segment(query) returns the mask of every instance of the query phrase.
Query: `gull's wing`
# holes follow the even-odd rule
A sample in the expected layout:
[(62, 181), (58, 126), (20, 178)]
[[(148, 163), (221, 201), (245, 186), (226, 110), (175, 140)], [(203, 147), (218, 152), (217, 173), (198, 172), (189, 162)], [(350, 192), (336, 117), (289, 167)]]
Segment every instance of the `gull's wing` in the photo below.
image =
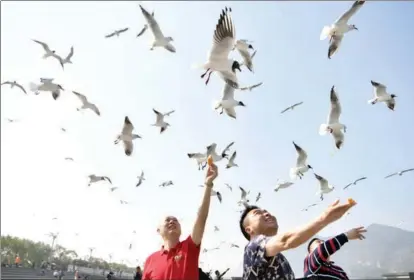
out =
[(334, 22), (337, 23), (347, 23), (352, 16), (362, 7), (365, 2), (366, 1), (355, 1), (351, 7), (339, 18)]
[(108, 182), (112, 184), (112, 183), (111, 179), (107, 176), (103, 176), (103, 179), (108, 181)]
[(296, 165), (299, 166), (303, 165), (306, 161), (307, 157), (307, 153), (299, 146), (294, 142), (293, 143), (293, 144), (297, 152), (298, 156)]
[(221, 204), (222, 202), (222, 196), (220, 192), (216, 192), (218, 193), (216, 194), (218, 199)]
[(323, 187), (327, 186), (328, 182), (326, 179), (319, 175), (315, 173), (315, 175), (314, 173), (315, 177), (320, 183), (321, 188), (325, 188)]
[(146, 11), (140, 4), (139, 6), (153, 34), (156, 39), (163, 39), (164, 37), (164, 36), (157, 22), (151, 14)]
[(228, 108), (224, 109), (224, 110), (228, 116), (233, 118), (235, 119), (237, 118), (237, 114), (235, 110), (235, 107), (230, 107), (232, 108)]
[(114, 32), (109, 34), (105, 36), (105, 38), (109, 38), (114, 36), (116, 34), (115, 30)]
[(232, 192), (232, 188), (229, 184), (225, 183), (225, 184)]
[(209, 61), (226, 61), (230, 52), (233, 48), (235, 44), (235, 40), (236, 36), (235, 33), (235, 29), (230, 15), (231, 9), (226, 7), (222, 12), (219, 19), (214, 32), (213, 39), (213, 45), (209, 53), (208, 58)]
[(172, 110), (168, 112), (162, 115), (167, 116), (168, 116), (175, 112), (175, 110)]
[(250, 90), (250, 91), (255, 88), (260, 86), (264, 83), (262, 82), (260, 82), (260, 83), (245, 87), (241, 88), (238, 89), (242, 91), (246, 90)]
[(216, 152), (217, 143), (216, 145), (216, 143), (212, 143), (211, 145), (207, 147), (207, 155), (209, 155)]
[(304, 103), (302, 102), (297, 102), (299, 103), (296, 103), (290, 107), (292, 107), (293, 110), (293, 108), (302, 104)]
[(344, 189), (344, 190), (348, 188), (350, 186), (354, 184), (352, 183), (347, 184), (343, 189)]
[(201, 158), (205, 158), (205, 154), (199, 153), (189, 153), (188, 156), (189, 154), (189, 158), (193, 158), (197, 159)]
[(157, 111), (158, 110), (153, 109), (153, 111), (156, 115), (156, 123), (162, 123), (164, 115)]
[(26, 94), (27, 94), (27, 93), (23, 86), (17, 83), (16, 84), (15, 86), (19, 88)]
[(144, 178), (144, 171), (141, 171), (141, 173), (140, 177), (143, 178)]
[(343, 38), (343, 35), (335, 35), (331, 36), (330, 44), (328, 50), (328, 58), (331, 59), (331, 58), (338, 50)]
[(86, 97), (86, 96), (83, 95), (75, 91), (71, 91), (81, 100), (81, 102), (84, 104), (88, 103), (88, 101)]
[(144, 33), (148, 28), (148, 24), (145, 24), (142, 30), (138, 33), (136, 37), (139, 37), (144, 34)]
[(220, 71), (216, 73), (227, 83), (233, 87), (237, 89), (238, 87), (238, 79), (236, 73), (230, 70), (228, 71)]
[(173, 53), (177, 52), (176, 51), (175, 47), (169, 43), (168, 44), (164, 46), (164, 48)]
[(367, 179), (367, 177), (362, 177), (356, 180), (355, 181), (354, 183), (356, 183), (363, 180)]
[(247, 193), (243, 188), (239, 186), (239, 187), (241, 191), (241, 199), (245, 199), (247, 195)]
[(9, 85), (14, 84), (12, 82), (8, 81), (4, 82), (0, 85), (2, 85), (11, 84)]
[(243, 65), (245, 65), (252, 73), (253, 71), (253, 63), (252, 58), (248, 50), (247, 49), (237, 48), (238, 52), (239, 52), (243, 59)]
[(100, 112), (97, 106), (93, 103), (89, 103), (90, 105), (90, 109), (94, 112), (99, 116), (100, 116)]
[(229, 162), (235, 163), (234, 162), (235, 158), (237, 154), (236, 151), (234, 151), (229, 160)]
[(74, 53), (74, 48), (72, 45), (70, 52), (66, 58), (64, 59), (66, 60), (70, 60), (71, 56), (72, 57)]
[(32, 40), (35, 42), (41, 45), (42, 45), (43, 49), (47, 52), (51, 52), (51, 51), (48, 45), (47, 44), (37, 40)]
[(222, 100), (233, 100), (234, 98), (234, 96), (235, 88), (230, 85), (227, 83), (225, 83), (222, 92)]
[(130, 29), (128, 27), (123, 29), (118, 30), (118, 33), (122, 33), (127, 31), (128, 30)]
[(292, 109), (292, 106), (290, 106), (285, 109), (281, 111), (281, 115), (282, 114), (291, 109)]
[(395, 99), (392, 99), (388, 100), (385, 102), (387, 106), (390, 110), (394, 110), (395, 106)]
[(128, 116), (126, 116), (124, 120), (123, 131), (122, 129), (122, 134), (127, 135), (131, 135), (132, 133), (132, 129), (133, 131), (134, 127), (130, 120)]
[(328, 124), (334, 124), (339, 122), (339, 117), (341, 113), (341, 107), (340, 102), (338, 98), (338, 96), (335, 90), (335, 86), (332, 86), (330, 93), (330, 101), (331, 105), (330, 112), (328, 116)]
[(407, 172), (414, 171), (414, 168), (409, 168), (411, 169), (407, 169), (400, 172), (404, 173)]
[(371, 81), (372, 86), (374, 86), (375, 90), (375, 96), (378, 97), (379, 97), (387, 95), (386, 89), (388, 88), (384, 85), (380, 83), (376, 82), (372, 80)]
[(344, 141), (344, 133), (340, 130), (334, 130), (332, 133), (333, 137), (335, 141), (335, 145), (339, 150), (342, 146)]
[(398, 172), (390, 174), (385, 177), (384, 178), (384, 179), (389, 178), (398, 174)]
[(225, 154), (228, 150), (229, 152), (229, 150), (235, 142), (234, 141), (230, 143), (229, 143), (222, 152), (221, 154)]

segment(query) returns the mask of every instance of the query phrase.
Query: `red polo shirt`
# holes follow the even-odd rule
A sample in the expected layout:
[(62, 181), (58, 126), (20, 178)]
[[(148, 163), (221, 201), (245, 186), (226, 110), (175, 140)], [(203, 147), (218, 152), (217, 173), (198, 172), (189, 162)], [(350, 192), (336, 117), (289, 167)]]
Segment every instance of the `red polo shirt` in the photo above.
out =
[(198, 269), (199, 259), (200, 247), (195, 244), (190, 235), (187, 239), (178, 243), (175, 247), (170, 249), (169, 251), (162, 249), (151, 254), (147, 259), (144, 266), (144, 270), (142, 280), (197, 280), (199, 277), (199, 273)]

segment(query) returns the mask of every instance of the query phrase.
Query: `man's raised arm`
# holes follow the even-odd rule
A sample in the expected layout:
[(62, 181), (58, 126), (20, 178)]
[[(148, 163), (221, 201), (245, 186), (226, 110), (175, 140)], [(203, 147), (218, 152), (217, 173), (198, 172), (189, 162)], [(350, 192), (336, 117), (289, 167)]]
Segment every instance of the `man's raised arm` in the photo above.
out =
[(273, 256), (280, 252), (297, 247), (304, 243), (320, 231), (329, 224), (337, 220), (345, 214), (355, 203), (348, 202), (344, 204), (339, 204), (339, 200), (337, 200), (319, 217), (312, 222), (305, 226), (296, 230), (274, 236), (269, 239), (266, 243), (265, 247), (267, 256)]
[(200, 245), (202, 240), (209, 211), (211, 197), (211, 193), (213, 185), (213, 181), (214, 181), (218, 174), (217, 166), (213, 164), (208, 166), (208, 168), (205, 182), (204, 191), (202, 202), (198, 212), (196, 220), (191, 234), (191, 238), (196, 245)]

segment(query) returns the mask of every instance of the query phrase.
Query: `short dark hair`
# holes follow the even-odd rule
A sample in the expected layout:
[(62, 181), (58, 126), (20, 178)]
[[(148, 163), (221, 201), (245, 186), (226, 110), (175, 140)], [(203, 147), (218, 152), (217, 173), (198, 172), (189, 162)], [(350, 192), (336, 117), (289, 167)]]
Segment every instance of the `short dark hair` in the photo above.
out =
[(320, 238), (314, 237), (316, 238), (312, 238), (309, 242), (307, 246), (307, 250), (309, 254), (310, 252), (310, 248), (313, 242), (318, 240), (322, 240)]
[(251, 205), (247, 207), (243, 210), (239, 223), (240, 228), (243, 235), (246, 239), (250, 241), (250, 237), (249, 235), (246, 231), (244, 227), (244, 221), (249, 212), (255, 209), (259, 209), (259, 207), (257, 206)]

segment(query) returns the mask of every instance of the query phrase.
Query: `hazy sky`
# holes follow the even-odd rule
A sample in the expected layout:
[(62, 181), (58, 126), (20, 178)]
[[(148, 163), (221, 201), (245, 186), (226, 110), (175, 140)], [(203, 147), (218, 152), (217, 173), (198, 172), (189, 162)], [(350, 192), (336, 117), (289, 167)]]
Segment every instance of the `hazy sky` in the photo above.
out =
[[(327, 59), (328, 42), (318, 40), (322, 27), (333, 22), (350, 6), (351, 2), (247, 2), (148, 2), (143, 5), (155, 15), (165, 35), (173, 37), (177, 53), (173, 54), (163, 49), (149, 51), (152, 35), (148, 32), (136, 40), (136, 36), (145, 22), (136, 2), (1, 2), (1, 81), (16, 80), (26, 86), (44, 76), (53, 78), (66, 89), (56, 102), (46, 93), (25, 95), (17, 89), (1, 87), (1, 233), (47, 241), (46, 232), (60, 231), (58, 243), (86, 255), (89, 247), (96, 247), (94, 255), (106, 258), (112, 252), (116, 261), (124, 260), (133, 266), (161, 245), (155, 226), (163, 214), (172, 214), (182, 219), (184, 237), (189, 233), (201, 199), (204, 173), (197, 170), (196, 163), (186, 157), (188, 152), (200, 152), (214, 141), (220, 149), (234, 140), (239, 168), (226, 170), (224, 161), (219, 163), (220, 173), (214, 188), (223, 193), (223, 204), (213, 198), (203, 248), (211, 248), (223, 241), (238, 243), (241, 249), (227, 248), (202, 255), (203, 267), (221, 270), (230, 267), (230, 275), (240, 275), (244, 242), (238, 226), (238, 184), (251, 191), (253, 200), (259, 190), (264, 195), (259, 204), (276, 214), (282, 232), (299, 226), (316, 217), (333, 199), (352, 197), (359, 203), (349, 215), (323, 231), (325, 237), (356, 226), (377, 223), (396, 225), (414, 231), (412, 204), (414, 172), (385, 180), (384, 175), (413, 166), (414, 74), (414, 37), (410, 36), (414, 25), (414, 2), (367, 2), (351, 21), (360, 29), (346, 35), (340, 50), (332, 60)], [(220, 97), (223, 82), (214, 74), (208, 87), (199, 77), (202, 71), (190, 68), (192, 64), (205, 62), (220, 11), (227, 5), (232, 7), (238, 38), (251, 40), (258, 51), (254, 59), (255, 75), (245, 70), (239, 76), (242, 86), (264, 81), (263, 86), (251, 92), (240, 92), (235, 96), (248, 106), (237, 109), (238, 120), (213, 112), (212, 102)], [(293, 140), (308, 152), (309, 162), (317, 172), (337, 187), (320, 205), (305, 213), (300, 209), (318, 201), (316, 180), (310, 172), (289, 189), (273, 193), (277, 178), (287, 179), (296, 157)], [(318, 135), (319, 124), (325, 122), (329, 108), (329, 92), (332, 85), (336, 86), (343, 109), (342, 121), (348, 128), (343, 148), (336, 152), (331, 136)], [(121, 130), (125, 116), (129, 116), (142, 140), (136, 140), (133, 156), (126, 157), (121, 146), (114, 146), (113, 141)], [(373, 94), (370, 79), (386, 84), (390, 92), (398, 95), (395, 113), (383, 104), (367, 105)], [(62, 69), (55, 59), (42, 60), (43, 48), (30, 39), (42, 40), (64, 57), (74, 45), (73, 64)], [(90, 111), (82, 113), (75, 110), (81, 104), (71, 90), (82, 92), (101, 109), (102, 116), (98, 117)], [(177, 110), (167, 119), (171, 126), (162, 136), (151, 124), (156, 120), (152, 108), (162, 111)], [(107, 182), (87, 187), (87, 174), (108, 175), (119, 189), (110, 194)], [(131, 29), (117, 38), (105, 39), (103, 35), (125, 27)], [(370, 178), (344, 192), (342, 186), (362, 176)], [(283, 115), (279, 113), (283, 108), (303, 100), (303, 106)], [(147, 179), (140, 188), (135, 188), (136, 178), (143, 169)], [(157, 186), (164, 180), (173, 180), (175, 186), (162, 189)], [(302, 275), (302, 263), (292, 263), (298, 276)], [(6, 118), (19, 119), (17, 123), (7, 123)], [(223, 183), (234, 185), (233, 194)], [(119, 199), (129, 201), (130, 205), (121, 205)], [(214, 233), (214, 224), (221, 228), (220, 232)], [(64, 157), (74, 157), (74, 162), (65, 161)], [(132, 239), (133, 250), (127, 250)], [(231, 56), (241, 59), (237, 52)]]

